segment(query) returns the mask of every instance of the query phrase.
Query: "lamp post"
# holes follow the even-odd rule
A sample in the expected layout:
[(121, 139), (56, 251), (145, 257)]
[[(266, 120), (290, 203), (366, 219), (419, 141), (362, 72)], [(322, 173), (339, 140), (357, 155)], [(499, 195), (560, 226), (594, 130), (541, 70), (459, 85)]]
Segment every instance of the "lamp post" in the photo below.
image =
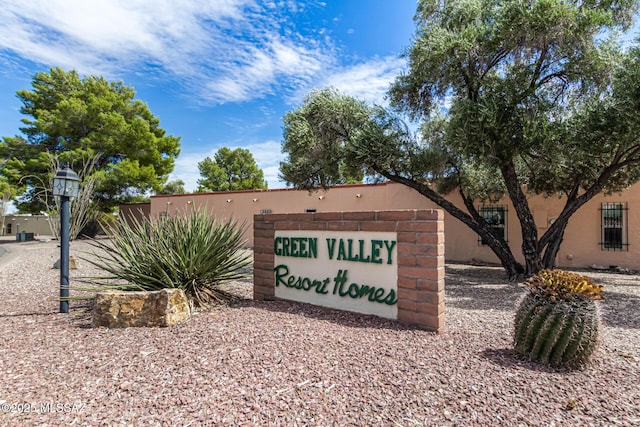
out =
[(60, 196), (60, 289), (60, 313), (69, 313), (69, 304), (68, 300), (69, 294), (69, 232), (70, 200), (78, 196), (80, 185), (80, 180), (75, 172), (67, 167), (57, 171), (53, 181), (53, 196)]

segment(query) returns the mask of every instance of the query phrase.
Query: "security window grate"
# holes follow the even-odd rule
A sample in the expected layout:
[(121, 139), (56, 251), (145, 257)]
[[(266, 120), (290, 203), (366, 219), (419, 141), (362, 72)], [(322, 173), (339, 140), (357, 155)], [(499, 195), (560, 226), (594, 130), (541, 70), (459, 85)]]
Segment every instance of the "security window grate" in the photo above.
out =
[(626, 219), (628, 210), (624, 203), (602, 203), (600, 210), (601, 212), (601, 249), (606, 250), (628, 250)]
[[(507, 206), (481, 206), (479, 210), (480, 214), (490, 226), (493, 230), (495, 234), (502, 236), (505, 241), (507, 241)], [(480, 237), (479, 237), (478, 241), (480, 245), (487, 245), (486, 241)]]

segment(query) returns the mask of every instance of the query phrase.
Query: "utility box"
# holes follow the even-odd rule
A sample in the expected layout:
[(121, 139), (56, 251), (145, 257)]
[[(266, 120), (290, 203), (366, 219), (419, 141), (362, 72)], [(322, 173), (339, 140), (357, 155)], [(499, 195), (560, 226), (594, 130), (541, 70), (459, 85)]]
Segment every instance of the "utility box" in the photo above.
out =
[(16, 234), (16, 241), (24, 242), (27, 241), (32, 241), (36, 238), (35, 237), (34, 233), (28, 233), (24, 231), (23, 231)]

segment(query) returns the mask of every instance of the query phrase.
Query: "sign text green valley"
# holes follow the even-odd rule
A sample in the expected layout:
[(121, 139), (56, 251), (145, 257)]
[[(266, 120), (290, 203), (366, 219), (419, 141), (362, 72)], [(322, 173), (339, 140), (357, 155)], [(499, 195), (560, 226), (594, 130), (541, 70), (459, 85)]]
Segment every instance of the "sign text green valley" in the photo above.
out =
[[(327, 247), (329, 258), (338, 260), (369, 263), (388, 264), (392, 264), (392, 252), (396, 245), (397, 241), (379, 240), (372, 240), (368, 242), (362, 239), (358, 239), (356, 243), (353, 239), (347, 239), (325, 238)], [(318, 238), (306, 237), (279, 237), (274, 238), (274, 254), (280, 256), (288, 257), (311, 258), (317, 258)]]
[(297, 231), (276, 231), (274, 239), (274, 275), (276, 296), (326, 306), (395, 318), (397, 314), (397, 244), (396, 233), (386, 232), (361, 232)]

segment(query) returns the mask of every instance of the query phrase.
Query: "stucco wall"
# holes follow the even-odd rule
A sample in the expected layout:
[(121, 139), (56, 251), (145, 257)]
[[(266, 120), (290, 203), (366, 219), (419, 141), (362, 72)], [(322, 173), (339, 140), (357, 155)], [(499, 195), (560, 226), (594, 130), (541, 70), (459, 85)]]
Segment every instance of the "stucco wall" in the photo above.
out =
[(127, 204), (119, 206), (119, 213), (125, 221), (130, 224), (133, 221), (141, 221), (142, 219), (150, 216), (151, 207), (151, 203), (139, 203), (135, 204)]
[[(321, 191), (312, 193), (290, 189), (192, 194), (151, 197), (150, 216), (177, 215), (188, 209), (205, 208), (213, 214), (224, 218), (231, 217), (247, 222), (248, 229), (245, 235), (247, 246), (253, 246), (253, 237), (251, 230), (254, 215), (269, 213), (303, 213), (308, 209), (314, 209), (318, 212), (336, 212), (375, 211), (401, 209), (435, 209), (439, 207), (412, 189), (396, 183), (385, 183), (373, 185), (350, 185), (335, 187), (327, 192)], [(561, 267), (585, 267), (595, 264), (606, 266), (614, 265), (627, 268), (640, 269), (640, 218), (637, 214), (640, 210), (640, 183), (618, 195), (599, 195), (580, 209), (571, 219), (557, 258), (557, 265)], [(444, 219), (446, 238), (445, 256), (447, 260), (467, 262), (474, 260), (493, 263), (499, 262), (489, 248), (479, 244), (477, 235), (456, 219), (445, 213)], [(621, 202), (627, 205), (627, 220), (628, 250), (620, 251), (603, 250), (600, 245), (601, 239), (601, 216), (600, 207), (602, 202)], [(530, 202), (540, 237), (550, 223), (561, 211), (565, 200), (555, 197), (532, 196)], [(521, 239), (518, 220), (510, 201), (506, 199), (495, 204), (507, 206), (507, 226), (508, 240), (513, 252), (521, 262)], [(455, 192), (447, 197), (460, 206), (460, 199)]]
[(4, 230), (2, 230), (2, 235), (9, 235), (14, 236), (19, 232), (34, 233), (35, 236), (45, 235), (49, 236), (52, 234), (49, 222), (50, 218), (48, 216), (38, 215), (5, 215)]

